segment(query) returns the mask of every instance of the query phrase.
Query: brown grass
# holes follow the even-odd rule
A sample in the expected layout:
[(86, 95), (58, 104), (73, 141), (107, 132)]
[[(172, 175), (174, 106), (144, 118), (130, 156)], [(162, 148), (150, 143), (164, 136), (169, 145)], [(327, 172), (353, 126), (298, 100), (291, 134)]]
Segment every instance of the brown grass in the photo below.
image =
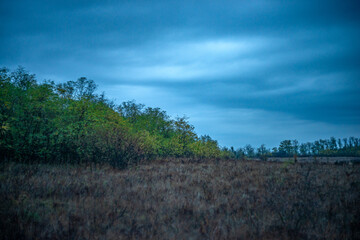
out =
[(125, 170), (116, 170), (105, 166), (94, 169), (84, 166), (25, 165), (13, 163), (2, 164), (0, 172), (0, 230), (2, 239), (359, 239), (360, 210), (360, 165), (326, 165), (279, 163), (240, 161), (215, 161), (210, 160), (198, 162), (184, 159), (176, 160), (158, 161), (141, 165)]

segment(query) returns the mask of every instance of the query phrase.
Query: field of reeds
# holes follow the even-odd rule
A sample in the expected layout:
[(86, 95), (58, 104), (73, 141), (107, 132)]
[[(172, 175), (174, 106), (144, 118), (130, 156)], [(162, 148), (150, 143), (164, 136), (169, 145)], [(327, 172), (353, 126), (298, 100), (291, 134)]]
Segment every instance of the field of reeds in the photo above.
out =
[(122, 170), (118, 170), (108, 166), (50, 165), (28, 165), (16, 163), (2, 163), (0, 169), (0, 239), (360, 239), (360, 165), (336, 165), (297, 163), (257, 162), (258, 161), (206, 160), (198, 161), (186, 159), (159, 160)]

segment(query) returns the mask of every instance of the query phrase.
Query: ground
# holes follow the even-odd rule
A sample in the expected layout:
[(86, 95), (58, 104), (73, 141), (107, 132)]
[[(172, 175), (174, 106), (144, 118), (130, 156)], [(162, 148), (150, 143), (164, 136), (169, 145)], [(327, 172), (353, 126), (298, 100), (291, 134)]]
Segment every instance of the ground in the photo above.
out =
[(0, 174), (0, 205), (2, 239), (280, 239), (359, 239), (360, 207), (360, 165), (341, 165), (304, 163), (219, 160), (166, 159), (148, 162), (123, 170), (114, 169), (108, 166), (66, 166), (37, 164), (27, 165), (12, 162), (1, 164)]

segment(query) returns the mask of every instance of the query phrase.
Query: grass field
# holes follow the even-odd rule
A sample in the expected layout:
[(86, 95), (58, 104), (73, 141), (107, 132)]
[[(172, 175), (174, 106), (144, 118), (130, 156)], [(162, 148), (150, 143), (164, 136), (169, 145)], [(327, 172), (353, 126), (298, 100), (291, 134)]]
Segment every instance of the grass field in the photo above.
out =
[[(309, 157), (284, 157), (280, 158), (272, 157), (266, 159), (267, 161), (274, 162), (286, 162), (291, 161), (295, 162), (295, 158), (298, 163), (313, 163), (334, 164), (360, 164), (360, 157), (332, 157), (316, 156), (313, 156)], [(262, 160), (260, 159), (256, 159), (260, 161)]]
[(2, 239), (360, 239), (360, 165), (302, 164), (248, 161), (227, 161), (178, 159), (176, 160), (160, 160), (140, 165), (124, 170), (118, 170), (105, 166), (97, 167), (77, 166), (26, 165), (15, 163), (2, 163), (0, 171), (0, 213), (1, 217), (0, 230)]

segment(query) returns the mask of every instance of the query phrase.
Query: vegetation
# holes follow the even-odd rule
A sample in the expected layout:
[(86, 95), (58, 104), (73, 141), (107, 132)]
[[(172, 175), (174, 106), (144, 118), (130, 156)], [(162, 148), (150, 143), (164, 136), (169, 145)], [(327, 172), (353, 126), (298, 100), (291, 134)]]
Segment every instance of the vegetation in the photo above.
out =
[(258, 158), (300, 156), (360, 156), (360, 139), (353, 137), (341, 139), (334, 138), (299, 144), (297, 140), (284, 140), (276, 147), (271, 150), (262, 145), (256, 149), (249, 144), (236, 150), (232, 147), (220, 149), (217, 141), (208, 136), (198, 136), (185, 117), (180, 117), (173, 119), (164, 111), (159, 108), (146, 107), (133, 101), (124, 102), (118, 106), (105, 98), (104, 94), (99, 95), (95, 93), (96, 85), (92, 80), (82, 77), (77, 80), (58, 84), (51, 81), (37, 82), (35, 75), (27, 73), (23, 68), (19, 67), (16, 71), (12, 72), (5, 68), (0, 69), (0, 161), (11, 160), (27, 163), (102, 163), (108, 163), (116, 167), (122, 168), (134, 163), (156, 158), (177, 157), (188, 157), (201, 159), (208, 158)]
[(226, 157), (227, 153), (221, 151), (216, 141), (207, 136), (198, 137), (193, 128), (184, 117), (173, 120), (165, 112), (158, 108), (146, 107), (133, 101), (122, 103), (119, 107), (101, 95), (95, 94), (96, 86), (94, 82), (83, 77), (75, 81), (57, 84), (51, 81), (37, 82), (35, 76), (20, 68), (12, 72), (3, 67), (0, 71), (0, 160), (12, 160), (27, 163), (105, 163), (121, 168), (137, 162), (158, 157), (176, 157), (217, 158)]
[(299, 156), (304, 157), (315, 156), (319, 156), (336, 157), (341, 156), (356, 157), (360, 157), (360, 139), (355, 137), (344, 138), (342, 139), (337, 139), (333, 137), (329, 139), (321, 139), (314, 142), (300, 143), (296, 140), (286, 140), (282, 141), (278, 147), (275, 147), (271, 150), (266, 148), (264, 144), (255, 150), (255, 148), (248, 144), (244, 147), (236, 150), (232, 147), (229, 149), (225, 149), (233, 159), (234, 158), (240, 159), (245, 157), (250, 158), (258, 157), (257, 158), (265, 159), (269, 157), (288, 157)]
[(319, 140), (313, 143), (300, 144), (295, 140), (282, 141), (279, 147), (269, 150), (263, 145), (256, 149), (249, 145), (237, 150), (233, 148), (220, 148), (217, 142), (208, 136), (198, 136), (185, 117), (173, 119), (163, 110), (149, 107), (130, 101), (117, 105), (105, 98), (104, 94), (95, 94), (96, 83), (83, 77), (77, 80), (56, 84), (51, 81), (37, 82), (35, 76), (20, 68), (12, 72), (3, 67), (0, 75), (0, 239), (139, 239), (143, 238), (158, 239), (359, 239), (360, 207), (360, 165), (326, 165), (286, 162), (282, 163), (247, 161), (237, 161), (236, 159), (296, 156), (360, 156), (359, 138)]
[(0, 166), (0, 225), (1, 239), (330, 239), (360, 239), (360, 207), (360, 165), (330, 165), (275, 163), (255, 161), (221, 161), (211, 160), (170, 159), (156, 160), (123, 170), (119, 170), (104, 166), (95, 170), (83, 165), (58, 165), (7, 163)]

